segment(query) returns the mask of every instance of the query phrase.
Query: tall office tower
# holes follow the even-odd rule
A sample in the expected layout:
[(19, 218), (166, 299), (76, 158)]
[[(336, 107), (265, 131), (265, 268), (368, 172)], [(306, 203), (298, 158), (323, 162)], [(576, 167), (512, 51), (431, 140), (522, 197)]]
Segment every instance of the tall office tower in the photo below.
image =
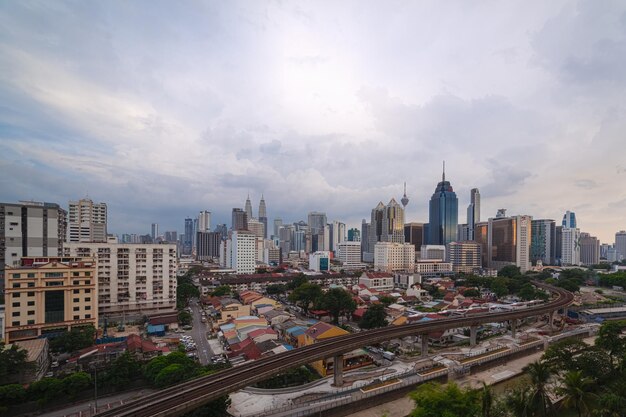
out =
[(618, 255), (622, 257), (622, 259), (626, 259), (626, 231), (620, 231), (615, 234), (615, 243), (614, 247)]
[(372, 254), (372, 262), (373, 260), (373, 253), (374, 247), (376, 243), (382, 241), (383, 229), (383, 219), (385, 207), (381, 200), (376, 207), (371, 211), (371, 218), (370, 225), (368, 233), (369, 243), (369, 249)]
[(256, 236), (263, 239), (265, 235), (264, 224), (261, 222), (255, 219), (249, 219), (248, 222), (248, 230), (254, 234)]
[(89, 199), (80, 199), (79, 201), (69, 201), (68, 233), (67, 242), (106, 242), (107, 236), (107, 207), (105, 203), (94, 203)]
[(532, 230), (531, 247), (531, 263), (536, 264), (539, 260), (545, 265), (556, 265), (556, 224), (554, 220), (548, 219), (538, 219), (536, 220), (532, 220), (531, 226)]
[(491, 268), (500, 269), (508, 265), (514, 265), (519, 267), (523, 274), (531, 268), (530, 256), (532, 233), (532, 216), (520, 215), (518, 216), (489, 218), (488, 243), (487, 247), (488, 255), (488, 266)]
[(262, 195), (259, 205), (259, 216), (258, 220), (262, 223), (264, 224), (264, 228), (265, 234), (264, 238), (268, 238), (268, 220), (267, 216), (266, 205), (263, 194)]
[(255, 273), (257, 253), (257, 237), (252, 233), (248, 231), (239, 230), (233, 232), (231, 236), (230, 253), (226, 256), (230, 255), (230, 267), (235, 270), (237, 274), (251, 274)]
[(183, 244), (182, 253), (184, 255), (189, 255), (192, 253), (193, 243), (194, 239), (193, 238), (194, 231), (193, 222), (193, 218), (186, 218), (184, 225), (184, 234), (182, 244)]
[(156, 240), (159, 236), (159, 227), (157, 223), (152, 223), (151, 226), (151, 237), (154, 243)]
[(232, 211), (231, 231), (242, 230), (248, 230), (248, 221), (252, 218), (248, 218), (247, 214), (240, 208), (233, 208)]
[(424, 224), (422, 223), (411, 222), (404, 225), (404, 236), (405, 242), (414, 245), (417, 252), (424, 243), (423, 237), (424, 229)]
[(600, 242), (596, 237), (592, 236), (588, 233), (580, 233), (580, 262), (584, 265), (594, 265), (599, 263), (600, 255)]
[(64, 258), (56, 257), (23, 257), (19, 266), (7, 267), (6, 272), (7, 281), (6, 296), (6, 343), (22, 340), (34, 339), (59, 332), (90, 325), (98, 327), (98, 312), (96, 276), (96, 261), (92, 258)]
[(175, 311), (176, 304), (177, 266), (176, 244), (123, 244), (101, 243), (68, 243), (64, 249), (64, 256), (81, 257), (92, 257), (96, 259), (98, 280), (97, 284), (98, 292), (98, 311), (100, 316), (106, 314), (109, 319), (116, 317), (115, 321), (124, 319), (128, 320), (132, 317), (139, 318), (152, 312), (166, 311), (170, 312)]
[(221, 233), (217, 232), (205, 232), (199, 231), (197, 234), (197, 243), (198, 245), (196, 253), (196, 258), (201, 261), (219, 259), (219, 250), (220, 244), (222, 237)]
[(362, 261), (367, 262), (373, 262), (373, 254), (371, 260), (366, 259), (368, 253), (372, 253), (369, 248), (369, 233), (371, 225), (367, 223), (366, 219), (362, 219), (361, 230), (361, 257)]
[(249, 195), (248, 193), (248, 195), (245, 203), (245, 207), (244, 207), (247, 218), (249, 220), (253, 218), (253, 214), (251, 202)]
[(612, 245), (604, 243), (603, 242), (600, 246), (600, 259), (607, 259), (608, 252)]
[(327, 218), (325, 213), (321, 212), (310, 212), (308, 215), (308, 223), (310, 230), (313, 235), (322, 234), (327, 223)]
[(470, 203), (467, 209), (468, 240), (474, 240), (474, 224), (480, 222), (480, 194), (478, 188), (472, 188), (470, 198)]
[(198, 224), (198, 218), (194, 218), (193, 220), (192, 239), (192, 251), (193, 253), (196, 249), (197, 245), (197, 232), (199, 227)]
[(6, 266), (12, 266), (23, 257), (32, 256), (58, 256), (62, 254), (67, 224), (67, 212), (61, 208), (58, 204), (37, 202), (21, 202), (17, 203), (0, 203), (0, 292), (4, 287), (4, 270)]
[(614, 246), (612, 246), (608, 249), (607, 254), (607, 258), (606, 256), (607, 261), (611, 263), (616, 262), (620, 262), (624, 259)]
[(306, 230), (295, 230), (293, 233), (293, 240), (291, 243), (292, 249), (299, 252), (302, 251), (306, 251), (306, 234), (307, 234)]
[(398, 204), (394, 198), (392, 198), (386, 207), (383, 213), (383, 223), (381, 240), (384, 241), (400, 243), (405, 243), (404, 236), (404, 209)]
[(562, 228), (561, 265), (580, 265), (580, 230), (577, 228), (564, 227)]
[(293, 238), (292, 234), (296, 231), (293, 225), (283, 225), (279, 230), (279, 246), (282, 252), (284, 258), (286, 258), (289, 253), (292, 249), (291, 243)]
[(468, 241), (473, 240), (470, 237), (472, 233), (471, 229), (469, 224), (461, 224), (457, 225), (457, 240), (460, 241)]
[[(348, 241), (353, 242), (360, 242), (361, 240), (361, 233), (359, 229), (355, 228), (352, 228), (348, 230)], [(360, 244), (359, 246), (359, 251), (360, 249)]]
[(555, 229), (555, 239), (554, 243), (555, 249), (555, 264), (557, 265), (561, 265), (562, 253), (562, 233), (563, 227), (561, 226), (556, 226)]
[(475, 232), (475, 241), (481, 245), (481, 263), (483, 267), (487, 267), (489, 263), (487, 258), (488, 254), (487, 247), (488, 243), (489, 222), (480, 222), (475, 224), (474, 230)]
[(228, 228), (226, 224), (218, 224), (215, 228), (215, 230), (214, 231), (221, 234), (222, 238), (223, 239), (225, 239), (227, 237), (228, 233)]
[[(178, 235), (177, 231), (166, 231), (164, 234), (165, 241), (169, 243), (176, 243), (178, 239)], [(123, 240), (122, 243), (130, 243), (130, 238), (127, 242)]]
[(478, 242), (472, 241), (464, 241), (462, 242), (450, 242), (446, 247), (446, 260), (452, 264), (453, 272), (460, 272), (470, 274), (474, 272), (482, 267), (482, 247)]
[(273, 228), (274, 233), (273, 235), (276, 239), (279, 235), (279, 229), (282, 227), (283, 223), (281, 218), (275, 218), (274, 221), (274, 230)]
[(429, 238), (427, 243), (435, 245), (445, 245), (450, 242), (457, 240), (458, 208), (458, 199), (449, 181), (445, 180), (445, 162), (442, 177), (442, 181), (438, 183), (437, 187), (431, 198), (429, 208)]
[(197, 232), (210, 232), (211, 230), (211, 212), (204, 210), (205, 211), (200, 211), (198, 218), (198, 227)]
[(346, 241), (346, 227), (345, 223), (337, 221), (333, 221), (333, 222), (330, 228), (331, 232), (329, 238), (330, 247), (329, 249), (334, 252), (337, 252), (339, 243)]
[(565, 215), (563, 216), (562, 225), (563, 227), (572, 228), (576, 228), (577, 226), (575, 213), (574, 212), (566, 211)]

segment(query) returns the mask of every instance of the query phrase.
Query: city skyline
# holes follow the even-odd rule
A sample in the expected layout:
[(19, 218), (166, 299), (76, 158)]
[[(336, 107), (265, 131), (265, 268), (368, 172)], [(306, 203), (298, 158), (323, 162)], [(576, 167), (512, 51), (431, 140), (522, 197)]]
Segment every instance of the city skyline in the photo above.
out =
[(261, 194), (266, 198), (268, 218), (297, 222), (316, 209), (355, 228), (378, 200), (401, 199), (405, 180), (409, 199), (404, 221), (428, 221), (428, 199), (439, 176), (443, 158), (461, 206), (459, 223), (464, 223), (471, 188), (480, 189), (482, 219), (495, 216), (496, 209), (506, 207), (509, 213), (557, 220), (568, 210), (576, 213), (581, 230), (612, 243), (616, 231), (626, 229), (626, 166), (618, 151), (623, 142), (626, 78), (622, 70), (626, 40), (622, 25), (626, 5), (620, 2), (556, 1), (529, 7), (525, 1), (502, 4), (399, 2), (381, 7), (375, 3), (194, 3), (173, 13), (168, 7), (139, 2), (130, 4), (8, 3), (0, 9), (1, 32), (0, 125), (0, 201), (51, 201), (67, 208), (67, 202), (89, 194), (94, 201), (107, 203), (110, 232), (149, 234), (151, 223), (159, 223), (159, 230), (183, 230), (184, 218), (205, 209), (212, 211), (214, 224), (227, 223), (232, 207), (243, 207), (248, 190), (256, 208)]

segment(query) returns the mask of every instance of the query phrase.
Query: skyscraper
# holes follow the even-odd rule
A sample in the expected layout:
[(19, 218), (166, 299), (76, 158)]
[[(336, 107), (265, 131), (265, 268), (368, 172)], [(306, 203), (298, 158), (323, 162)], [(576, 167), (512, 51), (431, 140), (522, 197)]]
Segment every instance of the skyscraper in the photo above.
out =
[(408, 223), (404, 225), (405, 242), (412, 244), (416, 247), (416, 250), (419, 250), (424, 243), (423, 241), (424, 225), (423, 223), (419, 223), (411, 222), (413, 223)]
[(282, 228), (283, 223), (281, 218), (275, 218), (274, 220), (274, 224), (273, 235), (276, 239), (279, 235), (279, 230), (281, 226)]
[(198, 218), (198, 232), (209, 232), (211, 229), (211, 212), (204, 210), (205, 211), (200, 211)]
[[(353, 242), (360, 242), (361, 240), (361, 232), (356, 228), (352, 228), (348, 230), (348, 241)], [(359, 249), (360, 251), (360, 247), (359, 245)]]
[(264, 228), (265, 234), (264, 238), (267, 238), (269, 233), (268, 230), (268, 220), (267, 216), (266, 205), (263, 194), (262, 195), (259, 205), (259, 216), (258, 220), (262, 223), (264, 224)]
[(232, 217), (231, 228), (233, 231), (240, 230), (247, 230), (248, 228), (247, 221), (248, 223), (248, 217), (246, 213), (240, 208), (232, 208)]
[(580, 233), (580, 262), (584, 265), (594, 265), (599, 263), (600, 255), (600, 242), (596, 237), (592, 236), (588, 233)]
[(312, 245), (312, 251), (327, 250), (325, 243), (328, 239), (326, 231), (327, 219), (326, 214), (322, 212), (310, 212), (308, 215), (308, 224), (310, 229)]
[(622, 259), (626, 259), (626, 231), (620, 231), (615, 234), (615, 249), (618, 255), (622, 257)]
[(487, 252), (488, 266), (491, 268), (500, 269), (508, 265), (515, 265), (519, 267), (522, 274), (531, 268), (530, 256), (532, 235), (532, 216), (523, 216), (502, 217), (490, 218), (488, 225), (488, 237)]
[(580, 231), (578, 228), (562, 227), (562, 248), (561, 265), (580, 265)]
[(470, 198), (470, 203), (467, 209), (468, 240), (474, 240), (475, 233), (474, 232), (474, 224), (480, 222), (480, 194), (478, 188), (472, 188)]
[(404, 209), (398, 204), (393, 197), (385, 208), (383, 214), (383, 223), (381, 240), (388, 242), (404, 243)]
[(532, 229), (531, 246), (531, 263), (536, 264), (539, 260), (545, 265), (556, 265), (556, 224), (554, 220), (548, 219), (538, 219), (532, 221), (531, 225)]
[(185, 255), (189, 255), (192, 253), (194, 228), (193, 225), (193, 218), (185, 218), (184, 228), (183, 253)]
[(438, 183), (435, 191), (430, 200), (429, 213), (429, 235), (428, 244), (437, 245), (445, 245), (450, 242), (457, 240), (458, 210), (458, 199), (449, 181), (445, 180), (445, 162), (442, 177), (442, 181)]
[(159, 236), (159, 227), (157, 223), (152, 223), (151, 226), (151, 237), (153, 242), (156, 242), (156, 240)]
[(107, 207), (105, 203), (94, 203), (91, 199), (87, 198), (69, 202), (68, 225), (68, 242), (106, 242), (107, 238)]
[(562, 225), (563, 227), (572, 228), (576, 228), (577, 226), (576, 221), (576, 217), (574, 212), (566, 211), (565, 215), (563, 216)]
[(248, 196), (245, 203), (245, 211), (248, 220), (252, 219), (253, 217), (252, 207), (249, 195)]

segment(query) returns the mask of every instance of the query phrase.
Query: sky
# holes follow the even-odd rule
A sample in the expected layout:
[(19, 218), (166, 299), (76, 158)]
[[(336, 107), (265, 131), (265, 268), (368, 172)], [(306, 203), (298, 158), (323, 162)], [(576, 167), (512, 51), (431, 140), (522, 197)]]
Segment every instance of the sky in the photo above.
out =
[(285, 223), (305, 219), (309, 211), (325, 211), (329, 217), (357, 227), (378, 202), (401, 198), (405, 181), (410, 200), (405, 220), (428, 222), (428, 201), (441, 177), (442, 161), (446, 160), (446, 174), (459, 198), (459, 223), (464, 222), (471, 188), (479, 187), (482, 197), (482, 219), (495, 216), (497, 208), (508, 208), (507, 213), (561, 220), (566, 209), (576, 212), (579, 228), (611, 243), (617, 230), (626, 229), (626, 4), (622, 1), (275, 1), (44, 1), (0, 1), (0, 201), (36, 200), (61, 203), (85, 197), (108, 204), (110, 233), (150, 233), (150, 223), (160, 223), (160, 230), (183, 230), (184, 218), (205, 209), (213, 212), (213, 223), (230, 223), (230, 209), (243, 206), (249, 192), (256, 214), (261, 193), (266, 199), (269, 220), (280, 216)]

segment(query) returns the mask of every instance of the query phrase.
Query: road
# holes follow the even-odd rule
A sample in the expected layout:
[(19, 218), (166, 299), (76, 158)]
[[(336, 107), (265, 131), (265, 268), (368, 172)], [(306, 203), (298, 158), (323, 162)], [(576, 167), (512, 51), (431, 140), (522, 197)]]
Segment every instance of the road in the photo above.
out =
[(574, 297), (568, 291), (539, 282), (532, 281), (534, 285), (550, 290), (556, 297), (549, 302), (535, 306), (508, 312), (477, 314), (471, 317), (449, 318), (396, 326), (390, 326), (341, 336), (324, 340), (318, 343), (260, 359), (246, 364), (164, 389), (155, 394), (146, 396), (134, 402), (100, 414), (101, 416), (160, 417), (181, 415), (224, 395), (291, 368), (325, 358), (346, 353), (357, 348), (395, 338), (425, 334), (454, 328), (474, 326), (489, 322), (500, 322), (551, 313), (572, 303)]
[(192, 310), (193, 322), (193, 329), (184, 333), (192, 336), (197, 346), (197, 352), (199, 360), (202, 365), (206, 365), (210, 363), (209, 360), (213, 353), (207, 339), (206, 334), (209, 328), (207, 323), (202, 323), (201, 318), (202, 309), (195, 300), (190, 302), (190, 306)]

